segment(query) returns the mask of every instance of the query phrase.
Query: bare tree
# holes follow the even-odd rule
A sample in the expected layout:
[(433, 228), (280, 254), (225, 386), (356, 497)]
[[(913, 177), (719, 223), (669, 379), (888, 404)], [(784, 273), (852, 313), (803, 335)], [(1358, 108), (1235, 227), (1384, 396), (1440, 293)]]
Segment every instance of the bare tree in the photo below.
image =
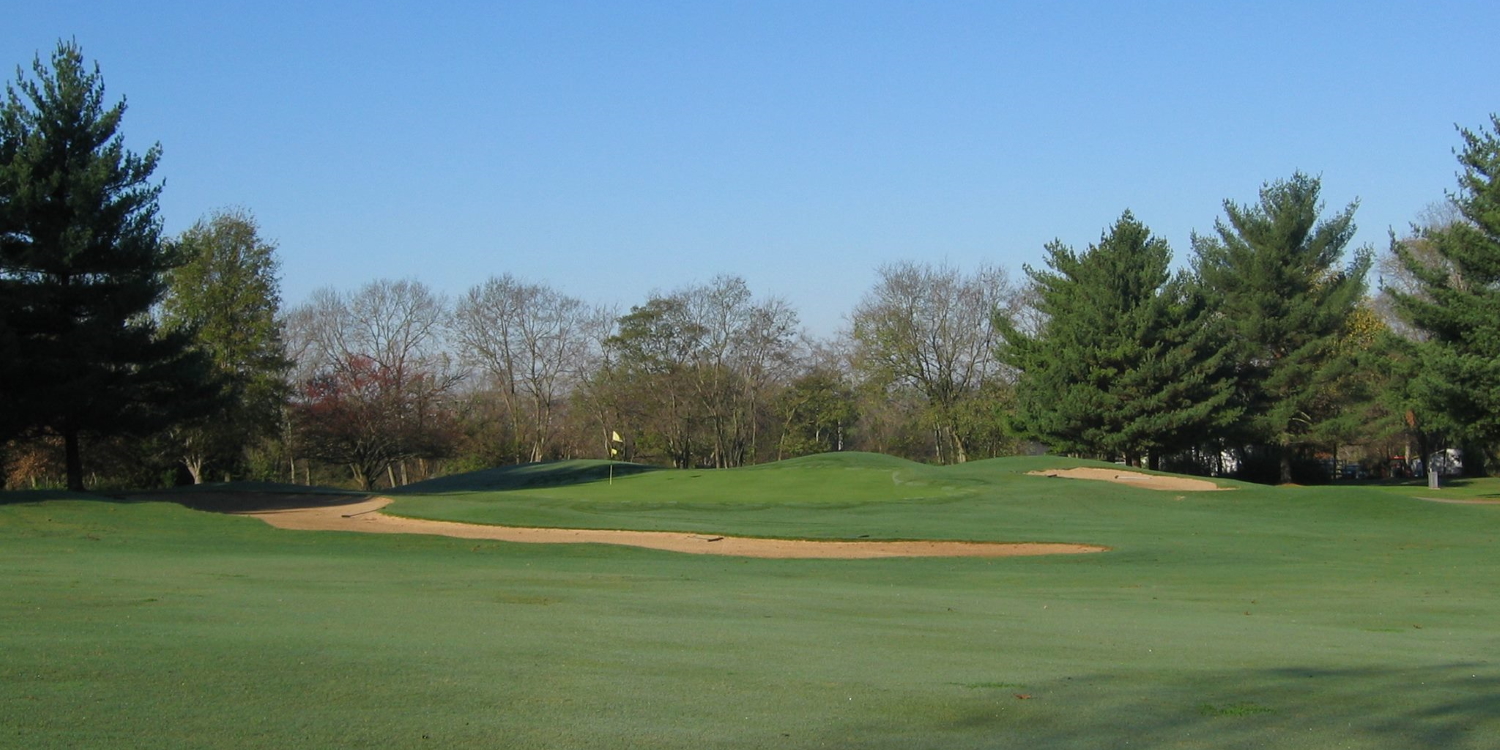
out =
[(798, 315), (783, 299), (772, 298), (752, 308), (739, 335), (739, 344), (735, 359), (739, 370), (744, 374), (744, 394), (745, 412), (748, 416), (747, 459), (753, 461), (759, 456), (761, 412), (769, 408), (774, 413), (774, 406), (771, 402), (775, 391), (790, 383), (800, 369), (804, 358), (805, 337), (800, 329)]
[(607, 340), (608, 365), (594, 380), (602, 394), (608, 384), (617, 415), (637, 425), (647, 446), (661, 449), (676, 466), (705, 463), (718, 467), (739, 466), (759, 455), (760, 422), (771, 420), (769, 391), (788, 378), (799, 338), (796, 312), (778, 298), (757, 303), (742, 278), (720, 275), (707, 284), (690, 286), (668, 294), (654, 293), (648, 301), (620, 318), (617, 332)]
[(598, 356), (600, 325), (610, 314), (544, 285), (524, 283), (507, 274), (473, 287), (458, 303), (452, 325), (465, 361), (484, 369), (494, 383), (512, 419), (513, 434), (523, 439), (527, 459), (534, 462), (546, 459), (557, 432), (557, 413)]
[(775, 298), (757, 304), (743, 278), (723, 274), (706, 285), (690, 287), (679, 292), (687, 317), (701, 334), (689, 352), (695, 389), (712, 431), (710, 457), (716, 467), (738, 466), (755, 456), (758, 434), (758, 415), (772, 381), (788, 374), (798, 334), (798, 315), (783, 301)]
[(1000, 373), (993, 352), (997, 334), (992, 324), (994, 315), (1014, 316), (1020, 308), (1020, 295), (1001, 268), (982, 267), (968, 276), (949, 266), (905, 262), (881, 267), (877, 285), (867, 293), (852, 315), (852, 335), (856, 349), (856, 365), (866, 377), (885, 388), (914, 388), (926, 400), (933, 423), (937, 461), (965, 462), (969, 456), (959, 406)]
[(419, 282), (378, 280), (346, 295), (329, 288), (316, 291), (309, 302), (288, 315), (289, 350), (297, 354), (296, 376), (301, 387), (295, 411), (304, 450), (317, 459), (347, 464), (363, 488), (371, 486), (375, 472), (384, 469), (391, 484), (398, 484), (394, 465), (399, 462), (403, 483), (407, 477), (406, 459), (417, 458), (421, 475), (427, 474), (426, 460), (444, 453), (447, 431), (446, 397), (463, 377), (445, 347), (444, 333), (448, 314), (448, 302)]
[(1456, 288), (1463, 288), (1463, 281), (1457, 268), (1439, 253), (1424, 235), (1466, 221), (1457, 206), (1449, 200), (1431, 204), (1419, 213), (1407, 236), (1399, 239), (1393, 234), (1390, 249), (1379, 257), (1376, 264), (1380, 289), (1371, 302), (1373, 309), (1382, 321), (1395, 333), (1410, 340), (1426, 340), (1427, 334), (1410, 323), (1395, 311), (1394, 295), (1407, 295), (1425, 297), (1425, 288), (1399, 256), (1396, 249), (1404, 250), (1415, 262), (1430, 268), (1445, 268)]

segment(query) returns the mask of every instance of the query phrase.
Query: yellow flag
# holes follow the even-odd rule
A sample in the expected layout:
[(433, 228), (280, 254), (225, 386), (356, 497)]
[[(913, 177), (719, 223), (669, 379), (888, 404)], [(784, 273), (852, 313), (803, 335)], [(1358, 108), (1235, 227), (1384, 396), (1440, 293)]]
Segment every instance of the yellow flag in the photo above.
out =
[(619, 450), (612, 447), (610, 449), (610, 455), (612, 458), (619, 455)]
[(617, 431), (611, 431), (611, 438), (613, 442), (623, 443), (623, 439)]

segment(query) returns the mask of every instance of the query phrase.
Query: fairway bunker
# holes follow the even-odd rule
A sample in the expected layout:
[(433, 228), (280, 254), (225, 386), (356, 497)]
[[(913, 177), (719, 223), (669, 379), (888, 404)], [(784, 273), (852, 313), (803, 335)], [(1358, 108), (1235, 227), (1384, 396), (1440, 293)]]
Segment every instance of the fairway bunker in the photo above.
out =
[(764, 558), (833, 559), (858, 559), (900, 557), (1000, 557), (1090, 553), (1106, 551), (1106, 546), (1054, 543), (1003, 543), (948, 541), (822, 541), (742, 537), (676, 532), (514, 527), (405, 518), (377, 512), (393, 500), (384, 497), (343, 505), (241, 512), (279, 528), (297, 530), (347, 531), (394, 534), (419, 534), (525, 543), (592, 543), (622, 545), (685, 553)]
[(1156, 475), (1104, 468), (1081, 467), (1069, 469), (1060, 469), (1028, 472), (1030, 476), (1057, 477), (1111, 482), (1148, 489), (1166, 491), (1221, 491), (1233, 489), (1219, 486), (1209, 480), (1172, 476)]

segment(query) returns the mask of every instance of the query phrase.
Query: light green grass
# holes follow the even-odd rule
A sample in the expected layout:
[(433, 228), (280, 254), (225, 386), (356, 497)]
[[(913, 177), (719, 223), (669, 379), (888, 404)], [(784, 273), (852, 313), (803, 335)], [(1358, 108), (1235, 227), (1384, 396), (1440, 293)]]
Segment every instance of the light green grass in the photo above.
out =
[(190, 511), (174, 505), (19, 497), (0, 512), (0, 747), (598, 747), (1091, 748), (1095, 747), (1486, 748), (1500, 744), (1498, 507), (1429, 504), (1380, 488), (1249, 488), (1217, 493), (1160, 493), (1127, 486), (1024, 476), (1026, 470), (1062, 465), (1057, 459), (1009, 459), (938, 469), (877, 457), (836, 456), (728, 472), (648, 472), (609, 484), (589, 480), (590, 466), (544, 467), (454, 481), (431, 495), (402, 494), (395, 507), (401, 513), (506, 523), (704, 530), (774, 536), (1077, 541), (1112, 546), (1101, 555), (1011, 559), (751, 560), (590, 545), (518, 545), (425, 537), (279, 531), (252, 520)]
[(1500, 478), (1485, 477), (1483, 478), (1444, 478), (1439, 489), (1435, 490), (1428, 488), (1426, 480), (1410, 480), (1399, 482), (1381, 482), (1371, 483), (1367, 486), (1373, 490), (1408, 497), (1454, 500), (1471, 500), (1500, 501)]

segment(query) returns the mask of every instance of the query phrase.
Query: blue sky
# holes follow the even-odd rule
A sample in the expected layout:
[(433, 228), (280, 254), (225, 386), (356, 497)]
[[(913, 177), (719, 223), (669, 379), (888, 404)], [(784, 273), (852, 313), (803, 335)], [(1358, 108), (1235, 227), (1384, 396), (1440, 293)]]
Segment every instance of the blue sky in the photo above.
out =
[(18, 65), (72, 37), (101, 65), (111, 98), (128, 97), (125, 136), (135, 150), (162, 143), (163, 219), (173, 234), (219, 206), (245, 206), (279, 245), (286, 302), (297, 303), (319, 286), (351, 288), (378, 277), (415, 278), (452, 295), (504, 271), (624, 310), (649, 294), (727, 273), (742, 275), (757, 294), (785, 297), (814, 334), (831, 334), (874, 281), (879, 264), (904, 260), (1000, 265), (1017, 277), (1054, 237), (1082, 249), (1128, 207), (1186, 260), (1191, 232), (1210, 232), (1224, 199), (1252, 202), (1260, 185), (1300, 170), (1321, 176), (1329, 211), (1359, 198), (1357, 243), (1379, 248), (1455, 184), (1455, 124), (1478, 129), (1500, 105), (1497, 2), (962, 3), (958, 2), (476, 2), (472, 3), (80, 2), (14, 3), (0, 28), (0, 61)]

